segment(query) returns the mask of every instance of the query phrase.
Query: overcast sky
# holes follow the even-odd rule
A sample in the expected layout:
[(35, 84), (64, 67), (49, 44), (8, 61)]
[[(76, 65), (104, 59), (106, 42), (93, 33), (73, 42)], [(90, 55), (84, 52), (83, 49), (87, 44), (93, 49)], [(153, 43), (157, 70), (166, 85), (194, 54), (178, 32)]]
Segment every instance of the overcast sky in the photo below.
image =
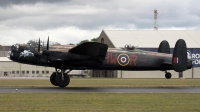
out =
[(99, 36), (102, 30), (153, 30), (154, 21), (153, 10), (158, 8), (158, 30), (200, 30), (200, 0), (0, 0), (0, 45), (11, 45), (15, 43), (27, 43), (28, 40), (33, 39), (38, 39), (39, 37), (43, 40), (47, 40), (48, 35), (51, 41), (55, 41), (64, 44), (74, 43), (75, 44), (85, 39), (91, 39)]

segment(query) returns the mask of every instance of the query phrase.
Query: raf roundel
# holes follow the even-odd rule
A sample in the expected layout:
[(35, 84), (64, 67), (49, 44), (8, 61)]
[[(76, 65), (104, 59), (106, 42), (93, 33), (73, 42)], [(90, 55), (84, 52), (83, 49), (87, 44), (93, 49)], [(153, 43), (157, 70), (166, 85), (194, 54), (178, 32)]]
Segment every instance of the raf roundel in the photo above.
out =
[(117, 59), (119, 65), (124, 66), (128, 65), (130, 60), (128, 55), (126, 54), (120, 54)]

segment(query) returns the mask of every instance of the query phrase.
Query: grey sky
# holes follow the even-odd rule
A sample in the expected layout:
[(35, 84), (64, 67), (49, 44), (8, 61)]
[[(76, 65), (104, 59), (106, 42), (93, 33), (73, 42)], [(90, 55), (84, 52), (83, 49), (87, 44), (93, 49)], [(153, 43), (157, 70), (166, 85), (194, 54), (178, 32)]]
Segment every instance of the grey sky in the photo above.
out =
[(154, 21), (153, 20), (153, 10), (158, 8), (158, 26), (159, 30), (199, 30), (200, 28), (200, 1), (198, 0), (141, 0), (0, 0), (0, 41), (0, 45), (10, 45), (16, 43), (25, 43), (31, 39), (38, 39), (39, 37), (44, 40), (46, 40), (49, 34), (50, 40), (59, 42), (62, 44), (77, 43), (82, 40), (91, 38), (98, 37), (102, 30), (102, 29), (123, 30), (146, 30), (144, 29), (152, 30)]

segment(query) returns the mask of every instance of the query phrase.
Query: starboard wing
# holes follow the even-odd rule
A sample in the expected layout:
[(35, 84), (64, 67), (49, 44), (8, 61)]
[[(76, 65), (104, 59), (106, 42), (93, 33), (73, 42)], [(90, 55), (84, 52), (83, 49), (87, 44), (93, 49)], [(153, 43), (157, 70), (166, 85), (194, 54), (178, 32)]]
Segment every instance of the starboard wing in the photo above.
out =
[(71, 53), (82, 55), (88, 55), (92, 57), (99, 57), (105, 59), (108, 47), (108, 45), (102, 43), (94, 42), (87, 42), (83, 43), (69, 50), (70, 54)]

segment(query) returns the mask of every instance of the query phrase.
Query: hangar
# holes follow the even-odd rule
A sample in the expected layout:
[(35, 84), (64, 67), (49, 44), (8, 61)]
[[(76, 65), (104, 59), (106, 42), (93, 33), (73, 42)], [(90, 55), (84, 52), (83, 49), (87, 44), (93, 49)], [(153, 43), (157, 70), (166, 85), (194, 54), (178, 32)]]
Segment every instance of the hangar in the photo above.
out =
[[(119, 48), (123, 47), (127, 44), (131, 44), (137, 46), (138, 48), (143, 50), (156, 52), (159, 45), (162, 40), (166, 40), (169, 42), (170, 46), (170, 51), (172, 52), (176, 42), (179, 39), (183, 39), (185, 40), (187, 45), (188, 51), (191, 55), (193, 60), (193, 68), (189, 70), (183, 72), (183, 78), (200, 78), (200, 73), (199, 75), (200, 69), (198, 68), (200, 65), (200, 31), (196, 30), (102, 30), (101, 34), (100, 35), (97, 40), (99, 42), (107, 44), (110, 48)], [(164, 73), (165, 72), (159, 71), (120, 71), (122, 70), (114, 71), (109, 71), (103, 70), (99, 71), (95, 70), (93, 72), (93, 76), (96, 77), (106, 77), (127, 78), (165, 78)], [(172, 73), (172, 78), (179, 78), (179, 73), (175, 72), (173, 70), (169, 71)]]
[(3, 76), (16, 77), (49, 77), (52, 73), (53, 71), (54, 73), (54, 69), (53, 68), (45, 67), (36, 66), (32, 65), (22, 64), (15, 62), (14, 62), (10, 60), (6, 57), (0, 57), (0, 76), (5, 77)]

